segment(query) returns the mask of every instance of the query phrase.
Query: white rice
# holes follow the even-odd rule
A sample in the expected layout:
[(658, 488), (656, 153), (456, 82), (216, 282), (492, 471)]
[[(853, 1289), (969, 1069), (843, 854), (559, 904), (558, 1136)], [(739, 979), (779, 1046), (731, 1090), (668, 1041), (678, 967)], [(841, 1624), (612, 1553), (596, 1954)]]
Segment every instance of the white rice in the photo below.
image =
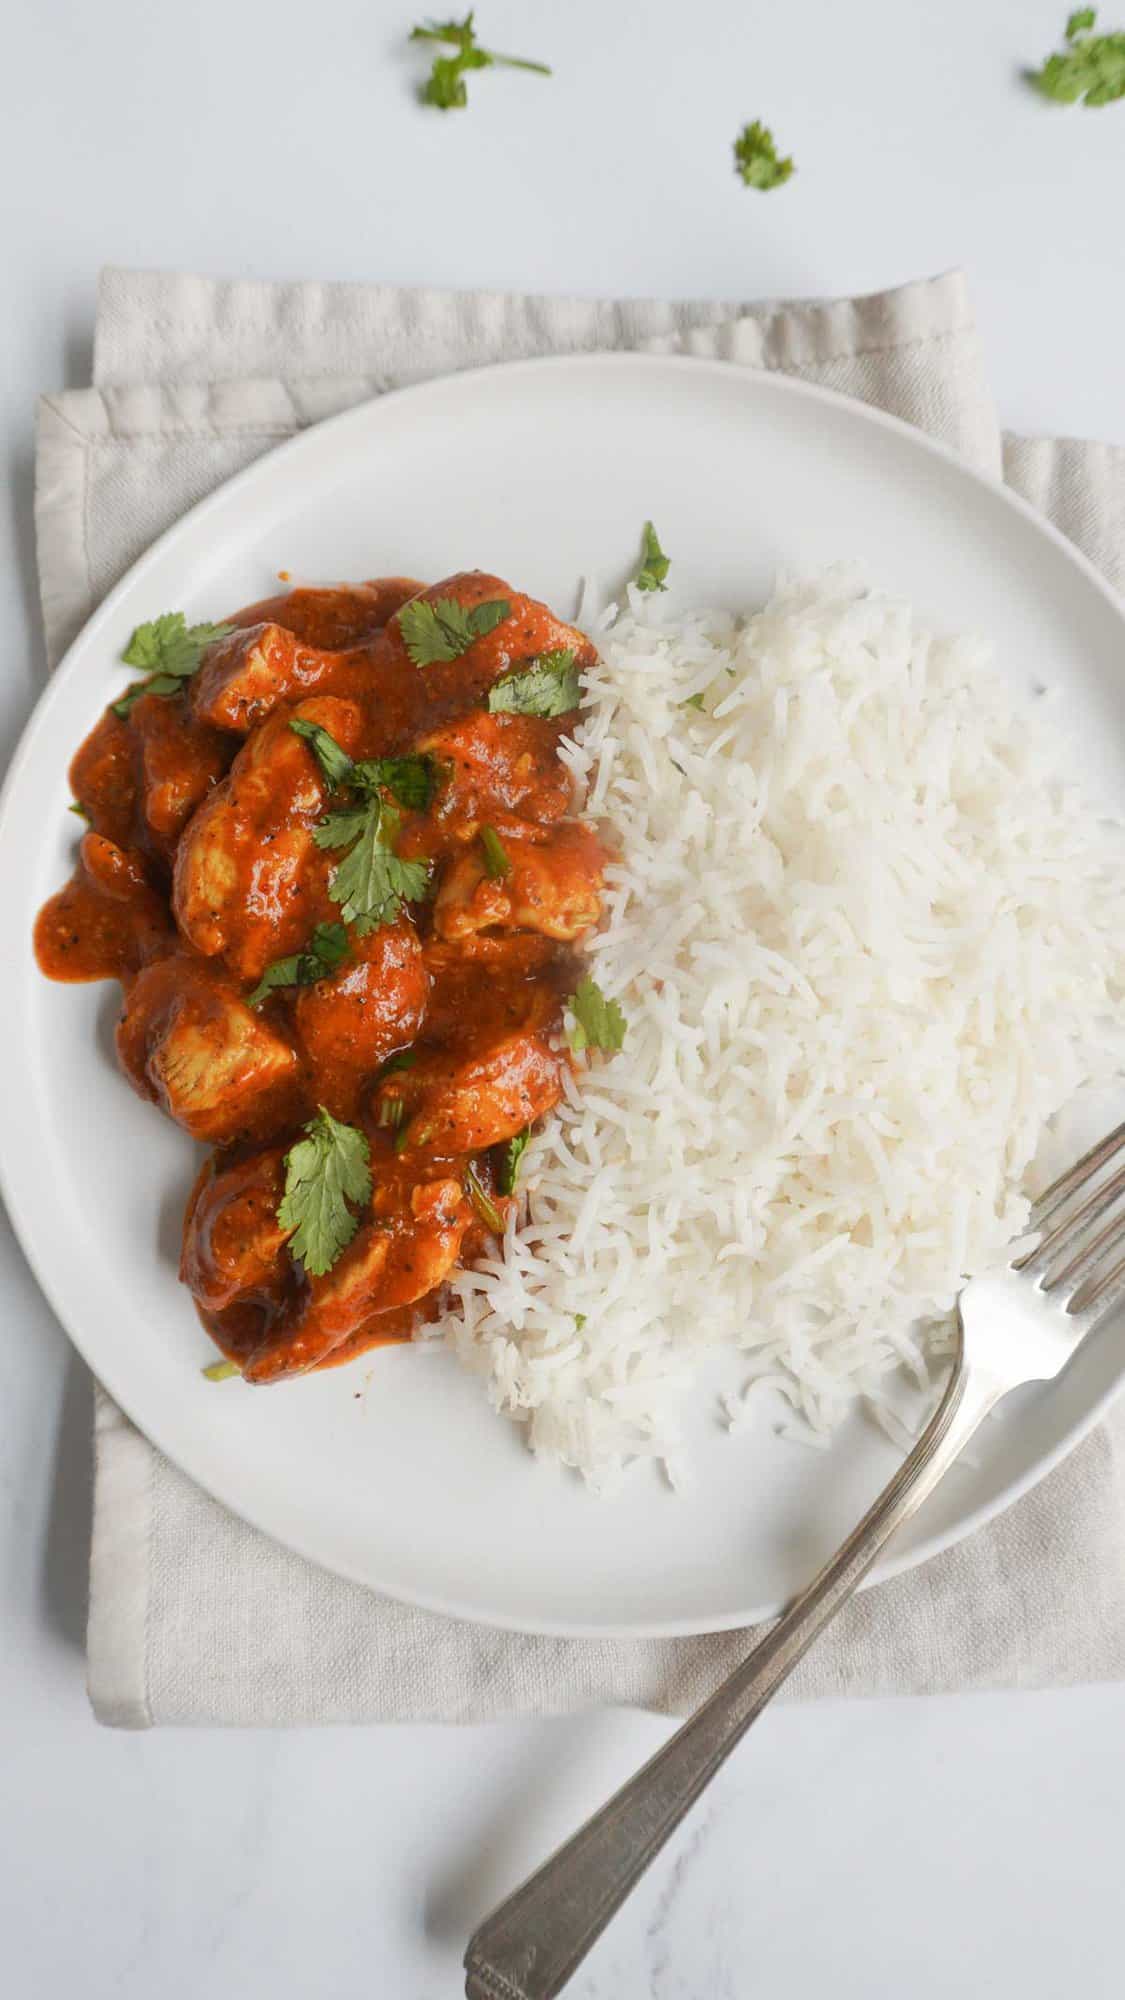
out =
[[(1027, 1218), (1023, 1184), (1049, 1118), (1082, 1087), (1125, 1069), (1125, 836), (1057, 777), (1053, 739), (991, 669), (986, 645), (924, 631), (908, 606), (837, 572), (780, 587), (765, 611), (741, 623), (710, 610), (676, 617), (637, 592), (607, 620), (582, 722), (563, 754), (618, 851), (590, 969), (629, 1020), (624, 1050), (587, 1060), (523, 1158), (527, 1211), (494, 1259), (459, 1275), (446, 1338), (487, 1379), (495, 1406), (527, 1424), (530, 1445), (609, 1488), (631, 1459), (679, 1453), (681, 1411), (703, 1349), (719, 1343), (747, 1353), (747, 1375), (784, 1393), (788, 1427), (821, 1445), (857, 1396), (883, 1409), (896, 1372), (925, 1383), (928, 1335), (966, 1277), (990, 1264)], [(701, 692), (707, 713), (682, 704)]]

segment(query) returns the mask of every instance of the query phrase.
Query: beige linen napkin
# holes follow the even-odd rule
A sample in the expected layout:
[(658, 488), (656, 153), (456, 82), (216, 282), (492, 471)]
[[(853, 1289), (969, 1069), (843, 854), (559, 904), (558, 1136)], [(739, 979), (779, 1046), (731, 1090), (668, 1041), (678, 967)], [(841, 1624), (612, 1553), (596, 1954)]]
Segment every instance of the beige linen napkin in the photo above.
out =
[[(1001, 439), (963, 281), (956, 274), (855, 301), (777, 304), (590, 302), (339, 285), (218, 282), (185, 276), (107, 271), (99, 295), (93, 389), (46, 398), (40, 408), (37, 514), (43, 605), (52, 663), (114, 580), (188, 506), (279, 440), (332, 412), (413, 379), (512, 356), (616, 347), (703, 354), (797, 375), (874, 403), (942, 438), (982, 471), (1004, 476), (1068, 532), (1115, 583), (1125, 582), (1125, 453), (1090, 444)], [(126, 1726), (197, 1722), (267, 1724), (433, 1718), (457, 1721), (628, 1702), (677, 1713), (698, 1700), (746, 1648), (745, 1634), (650, 1642), (556, 1641), (472, 1627), (386, 1601), (313, 1568), (233, 1518), (170, 1466), (99, 1391), (88, 1657), (90, 1694), (100, 1720)], [(960, 1547), (854, 1601), (788, 1683), (789, 1697), (1063, 1683), (1125, 1675), (1125, 1408), (1031, 1494)]]

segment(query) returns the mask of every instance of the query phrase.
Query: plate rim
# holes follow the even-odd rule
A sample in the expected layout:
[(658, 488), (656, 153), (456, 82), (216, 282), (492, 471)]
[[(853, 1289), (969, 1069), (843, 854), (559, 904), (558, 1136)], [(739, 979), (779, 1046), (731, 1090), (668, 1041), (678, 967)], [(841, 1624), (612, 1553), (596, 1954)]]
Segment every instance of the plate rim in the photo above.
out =
[[(1125, 631), (1125, 603), (1085, 553), (1031, 503), (997, 477), (967, 463), (953, 447), (889, 412), (819, 384), (723, 359), (694, 355), (595, 350), (577, 354), (526, 357), (462, 370), (379, 392), (276, 443), (189, 508), (156, 537), (107, 592), (65, 649), (23, 726), (0, 787), (0, 859), (7, 852), (12, 801), (47, 719), (66, 692), (78, 651), (86, 649), (115, 615), (119, 605), (187, 530), (231, 505), (245, 489), (270, 476), (273, 468), (373, 421), (388, 407), (470, 394), (479, 381), (541, 375), (689, 371), (721, 379), (754, 393), (830, 405), (934, 458), (1028, 524), (1092, 586)], [(9, 1142), (7, 1121), (0, 1120), (0, 1192), (22, 1254), (65, 1334), (94, 1376), (148, 1443), (218, 1503), (273, 1542), (323, 1570), (395, 1601), (470, 1624), (550, 1637), (609, 1640), (688, 1637), (738, 1629), (778, 1615), (782, 1605), (765, 1604), (707, 1617), (633, 1620), (625, 1624), (491, 1611), (423, 1588), (406, 1596), (386, 1588), (345, 1559), (328, 1561), (322, 1552), (304, 1545), (299, 1529), (280, 1535), (249, 1505), (199, 1478), (174, 1447), (134, 1414), (129, 1386), (107, 1378), (88, 1351), (85, 1338), (63, 1306), (22, 1195), (17, 1160)], [(1125, 1353), (1119, 1371), (1031, 1465), (950, 1525), (879, 1561), (859, 1586), (863, 1590), (907, 1572), (961, 1542), (1016, 1503), (1051, 1473), (1090, 1432), (1125, 1387)], [(0, 988), (0, 1019), (10, 1003)]]

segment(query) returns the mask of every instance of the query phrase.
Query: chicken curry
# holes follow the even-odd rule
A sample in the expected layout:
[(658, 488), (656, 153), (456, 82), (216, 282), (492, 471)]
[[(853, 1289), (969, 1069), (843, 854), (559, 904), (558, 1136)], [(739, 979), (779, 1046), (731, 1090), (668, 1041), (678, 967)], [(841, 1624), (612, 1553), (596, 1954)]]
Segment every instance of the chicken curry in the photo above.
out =
[(35, 942), (41, 970), (57, 981), (121, 980), (117, 1058), (132, 1087), (211, 1149), (188, 1203), (180, 1268), (209, 1333), (247, 1382), (264, 1383), (347, 1358), (376, 1343), (409, 1338), (420, 1318), (436, 1317), (449, 1275), (504, 1227), (529, 1130), (559, 1100), (567, 1058), (557, 1031), (583, 973), (575, 946), (600, 917), (604, 853), (591, 826), (577, 818), (559, 742), (577, 718), (581, 673), (595, 658), (586, 636), (495, 577), (471, 571), (426, 589), (407, 578), (289, 592), (213, 626), (189, 628), (177, 613), (138, 629), (125, 656), (143, 675), (102, 716), (70, 767), (77, 811), (87, 820), (74, 876), (39, 913)]

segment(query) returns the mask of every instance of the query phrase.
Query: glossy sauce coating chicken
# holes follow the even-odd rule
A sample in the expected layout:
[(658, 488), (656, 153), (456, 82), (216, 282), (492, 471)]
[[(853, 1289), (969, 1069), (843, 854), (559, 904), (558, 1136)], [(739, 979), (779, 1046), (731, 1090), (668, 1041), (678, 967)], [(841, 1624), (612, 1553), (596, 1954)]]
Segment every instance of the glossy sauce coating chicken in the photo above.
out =
[[(88, 821), (73, 879), (40, 912), (35, 940), (42, 971), (59, 981), (117, 977), (125, 990), (116, 1039), (120, 1065), (133, 1087), (210, 1148), (185, 1217), (181, 1272), (215, 1341), (251, 1382), (270, 1382), (409, 1335), (420, 1317), (434, 1317), (453, 1266), (479, 1253), (511, 1199), (502, 1192), (505, 1148), (559, 1100), (562, 1068), (558, 1037), (564, 999), (581, 977), (575, 947), (600, 916), (604, 852), (591, 828), (578, 820), (558, 742), (575, 720), (579, 673), (594, 657), (586, 637), (495, 577), (468, 571), (427, 589), (402, 577), (331, 589), (300, 589), (235, 615), (172, 692), (146, 692), (100, 719), (70, 768), (75, 798)], [(340, 1231), (327, 1252), (309, 1250), (321, 1217), (312, 1199), (296, 1223), (305, 1155), (319, 1168), (316, 1134), (343, 1135), (354, 1179), (331, 1184)], [(566, 697), (527, 710), (514, 677), (569, 661)]]

